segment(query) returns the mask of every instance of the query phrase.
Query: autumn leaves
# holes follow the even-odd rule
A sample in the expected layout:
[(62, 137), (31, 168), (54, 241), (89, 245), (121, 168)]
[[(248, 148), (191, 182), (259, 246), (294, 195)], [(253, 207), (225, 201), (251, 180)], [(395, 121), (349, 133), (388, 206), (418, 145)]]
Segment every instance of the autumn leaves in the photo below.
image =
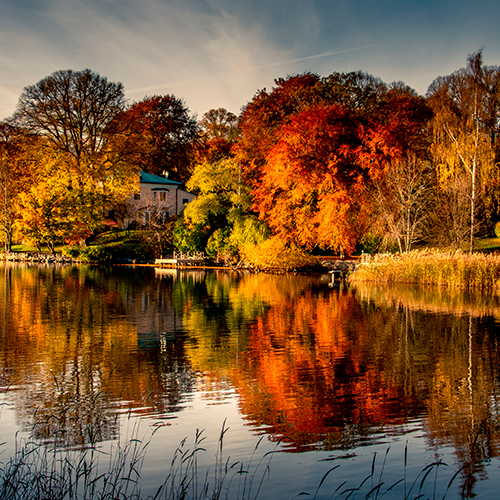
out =
[(109, 209), (117, 216), (126, 211), (125, 197), (136, 188), (138, 170), (159, 174), (167, 171), (199, 196), (175, 224), (169, 220), (170, 239), (181, 251), (200, 250), (234, 259), (245, 257), (245, 248), (255, 254), (266, 239), (271, 238), (283, 245), (309, 251), (319, 248), (348, 254), (357, 248), (408, 251), (417, 243), (474, 248), (474, 237), (488, 234), (499, 217), (498, 166), (500, 159), (500, 69), (484, 65), (481, 52), (469, 56), (466, 67), (433, 82), (424, 98), (400, 82), (389, 85), (363, 72), (337, 73), (322, 77), (309, 73), (278, 79), (271, 90), (260, 90), (242, 110), (239, 117), (222, 108), (208, 111), (198, 123), (181, 100), (171, 95), (150, 97), (126, 107), (121, 84), (112, 83), (90, 71), (56, 73), (23, 91), (14, 119), (2, 125), (2, 227), (10, 242), (15, 226), (19, 237), (47, 246), (62, 241), (76, 241), (100, 230)]
[[(370, 199), (373, 181), (383, 176), (390, 163), (411, 153), (423, 155), (424, 145), (417, 135), (431, 115), (422, 98), (414, 95), (410, 89), (387, 88), (369, 76), (360, 73), (337, 75), (332, 89), (332, 78), (322, 79), (304, 75), (280, 81), (270, 94), (261, 93), (242, 113), (242, 145), (239, 149), (248, 179), (253, 183), (254, 207), (276, 235), (288, 241), (294, 241), (309, 249), (320, 247), (337, 251), (352, 252), (370, 226), (370, 218), (373, 214)], [(271, 126), (258, 123), (263, 117), (272, 122)], [(253, 153), (250, 147), (259, 148), (258, 154)], [(270, 110), (271, 105), (277, 107), (274, 114)], [(295, 100), (294, 106), (284, 106)], [(276, 104), (275, 93), (280, 97)], [(261, 131), (265, 125), (267, 133)]]

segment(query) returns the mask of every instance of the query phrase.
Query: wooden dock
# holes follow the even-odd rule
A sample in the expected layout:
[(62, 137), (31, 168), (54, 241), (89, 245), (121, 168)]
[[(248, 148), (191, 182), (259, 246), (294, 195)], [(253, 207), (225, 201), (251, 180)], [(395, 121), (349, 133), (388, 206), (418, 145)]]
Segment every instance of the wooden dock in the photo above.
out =
[(175, 252), (174, 253), (172, 258), (163, 258), (155, 259), (155, 265), (162, 267), (197, 267), (205, 265), (205, 257), (203, 252), (196, 252), (192, 254), (189, 253)]

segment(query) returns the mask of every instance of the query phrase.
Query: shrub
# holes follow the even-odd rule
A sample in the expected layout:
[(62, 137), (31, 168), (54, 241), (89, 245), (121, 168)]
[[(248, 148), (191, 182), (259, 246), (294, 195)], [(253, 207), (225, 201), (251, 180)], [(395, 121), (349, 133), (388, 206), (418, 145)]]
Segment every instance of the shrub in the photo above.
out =
[(80, 256), (81, 251), (82, 247), (78, 246), (66, 246), (61, 249), (63, 255), (65, 255), (74, 259), (78, 259)]
[(236, 247), (231, 243), (230, 236), (230, 231), (228, 227), (224, 229), (217, 229), (212, 235), (208, 241), (206, 248), (207, 255), (218, 260), (222, 260), (228, 263), (237, 259), (238, 251)]
[(105, 246), (98, 246), (82, 247), (79, 258), (82, 262), (93, 263), (110, 263), (113, 259), (113, 255)]
[(249, 265), (256, 268), (269, 271), (278, 270), (291, 271), (309, 268), (316, 266), (319, 262), (318, 258), (310, 255), (302, 249), (292, 244), (287, 244), (275, 236), (258, 245), (246, 245), (242, 250), (244, 260)]

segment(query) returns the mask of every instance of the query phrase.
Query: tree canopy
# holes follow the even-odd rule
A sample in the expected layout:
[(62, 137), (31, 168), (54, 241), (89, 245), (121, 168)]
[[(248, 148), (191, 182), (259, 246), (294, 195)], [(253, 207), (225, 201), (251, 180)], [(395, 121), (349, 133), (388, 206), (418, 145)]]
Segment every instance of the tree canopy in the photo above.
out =
[(134, 104), (115, 118), (110, 128), (110, 133), (114, 135), (114, 149), (120, 151), (127, 156), (127, 161), (136, 165), (139, 169), (155, 175), (161, 175), (166, 171), (172, 174), (184, 183), (191, 175), (194, 147), (198, 140), (200, 132), (198, 124), (182, 100), (172, 95), (147, 97)]
[(90, 70), (81, 71), (65, 70), (55, 72), (34, 85), (26, 87), (20, 96), (13, 119), (15, 124), (35, 134), (46, 137), (57, 149), (70, 154), (79, 165), (84, 160), (87, 167), (104, 148), (106, 137), (105, 131), (112, 119), (124, 109), (125, 101), (122, 83), (111, 82)]
[(500, 218), (499, 174), (500, 154), (500, 68), (484, 65), (481, 51), (469, 56), (465, 67), (433, 82), (424, 98), (402, 82), (386, 83), (364, 72), (335, 72), (324, 77), (310, 72), (276, 79), (272, 89), (260, 89), (237, 116), (222, 107), (209, 110), (197, 121), (183, 100), (171, 94), (150, 96), (127, 107), (121, 83), (114, 83), (89, 70), (56, 72), (22, 91), (14, 117), (1, 129), (0, 166), (3, 207), (1, 222), (9, 247), (14, 228), (46, 242), (81, 239), (102, 229), (107, 210), (124, 205), (127, 198), (137, 187), (139, 169), (157, 175), (168, 174), (198, 194), (176, 223), (176, 239), (181, 247), (229, 255), (252, 243), (254, 252), (268, 236), (276, 245), (300, 245), (299, 251), (320, 248), (349, 253), (367, 240), (407, 252), (416, 241), (461, 246), (467, 238), (473, 250), (475, 234), (486, 235)]

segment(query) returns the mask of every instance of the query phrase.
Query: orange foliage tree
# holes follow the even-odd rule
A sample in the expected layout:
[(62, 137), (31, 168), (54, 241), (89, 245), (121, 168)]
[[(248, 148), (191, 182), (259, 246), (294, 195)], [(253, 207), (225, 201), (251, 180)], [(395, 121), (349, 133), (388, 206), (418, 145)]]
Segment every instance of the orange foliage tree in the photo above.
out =
[(193, 152), (194, 146), (199, 136), (199, 128), (197, 122), (190, 114), (183, 100), (172, 95), (146, 97), (142, 101), (135, 103), (128, 109), (117, 116), (108, 128), (108, 132), (112, 139), (112, 150), (125, 155), (127, 159), (140, 169), (152, 174), (158, 175), (167, 170), (183, 181), (187, 180), (191, 171)]
[(240, 122), (241, 138), (235, 148), (237, 161), (241, 164), (244, 178), (253, 185), (254, 208), (281, 240), (295, 242), (308, 249), (319, 247), (350, 253), (359, 241), (370, 221), (372, 205), (367, 202), (372, 180), (381, 178), (394, 160), (400, 160), (408, 156), (422, 157), (427, 145), (425, 125), (430, 117), (430, 112), (424, 99), (401, 83), (388, 86), (379, 80), (359, 72), (347, 73), (335, 73), (325, 78), (309, 73), (278, 80), (271, 92), (261, 90), (243, 111)]
[(359, 162), (358, 150), (362, 147), (360, 122), (353, 113), (338, 106), (307, 110), (294, 117), (281, 131), (281, 138), (266, 156), (267, 161), (262, 170), (262, 181), (255, 185), (255, 206), (261, 217), (266, 219), (273, 232), (284, 240), (297, 242), (308, 249), (317, 245), (351, 252), (365, 224), (362, 209), (363, 192), (366, 181), (366, 169)]

